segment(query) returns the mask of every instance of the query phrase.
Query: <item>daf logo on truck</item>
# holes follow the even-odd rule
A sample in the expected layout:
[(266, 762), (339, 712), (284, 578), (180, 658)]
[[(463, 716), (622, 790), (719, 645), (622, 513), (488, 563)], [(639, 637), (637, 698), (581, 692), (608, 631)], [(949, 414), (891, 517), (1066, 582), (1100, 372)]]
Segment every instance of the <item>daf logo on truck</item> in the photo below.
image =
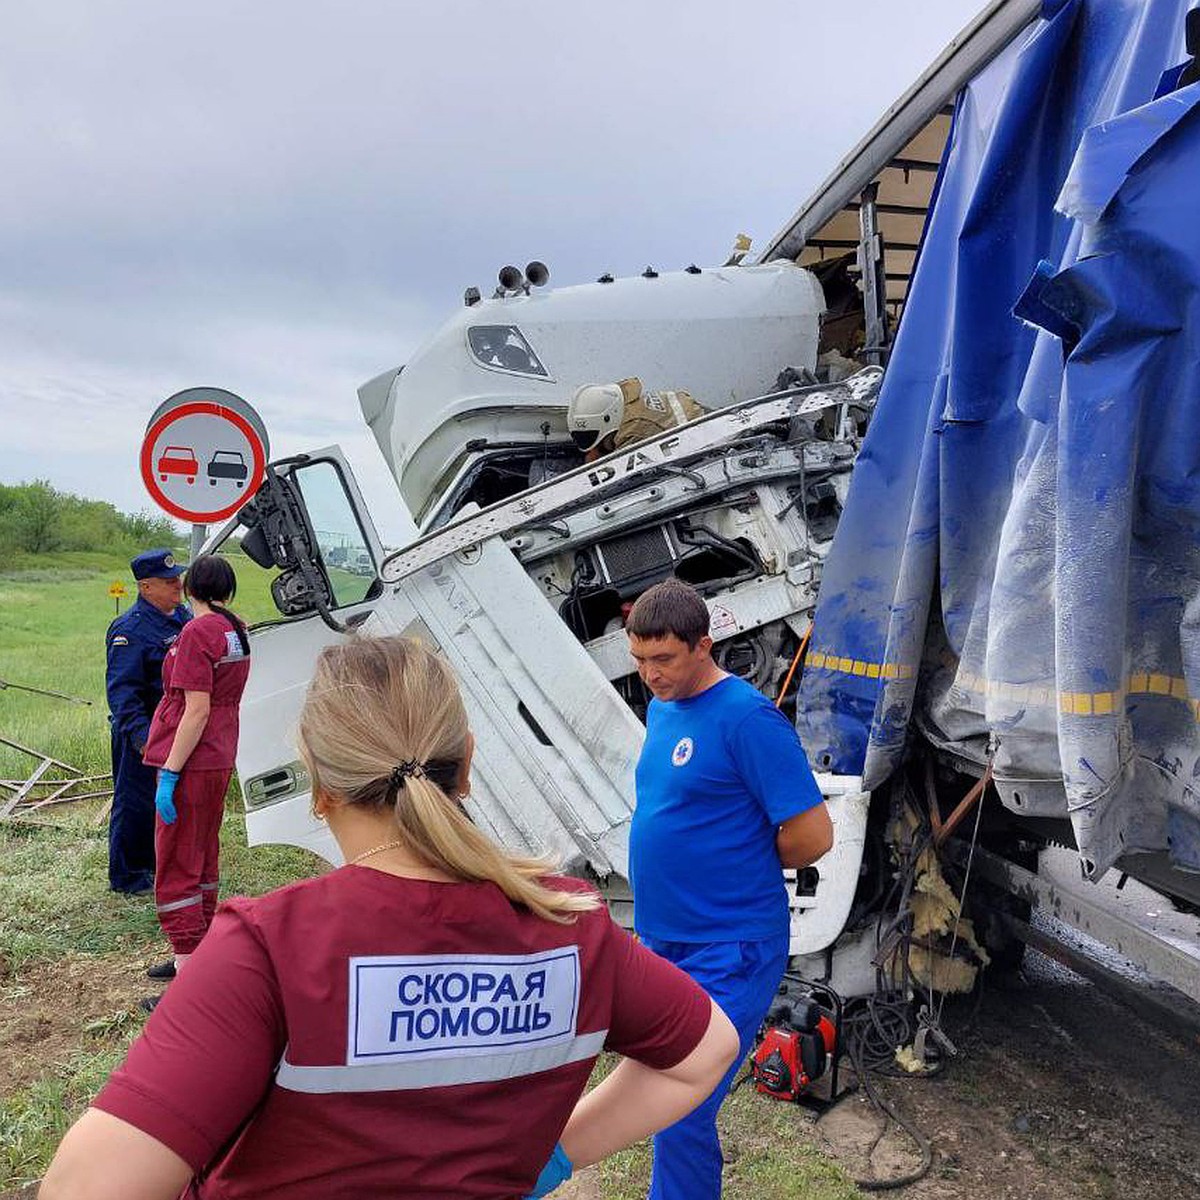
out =
[(607, 463), (589, 472), (587, 478), (592, 487), (600, 487), (618, 478), (629, 474), (643, 466), (670, 458), (672, 450), (679, 444), (680, 439), (676, 437), (669, 437), (652, 443), (651, 452), (636, 450), (624, 456), (617, 463)]

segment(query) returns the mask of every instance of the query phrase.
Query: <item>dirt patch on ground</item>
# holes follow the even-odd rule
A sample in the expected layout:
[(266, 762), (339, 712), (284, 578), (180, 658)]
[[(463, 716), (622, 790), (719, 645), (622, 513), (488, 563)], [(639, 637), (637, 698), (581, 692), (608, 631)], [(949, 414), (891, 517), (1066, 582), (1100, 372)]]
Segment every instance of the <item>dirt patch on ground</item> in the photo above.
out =
[[(977, 1008), (961, 1000), (946, 1012), (946, 1024), (961, 1051), (942, 1074), (932, 1079), (884, 1080), (875, 1085), (933, 1144), (933, 1164), (925, 1178), (904, 1190), (904, 1195), (930, 1200), (1013, 1197), (1022, 1200), (1105, 1200), (1137, 1194), (1186, 1200), (1200, 1197), (1200, 1047), (1160, 1030), (1078, 978), (1031, 954), (1024, 973), (1002, 989), (990, 984)], [(884, 1120), (861, 1093), (818, 1121), (814, 1130), (832, 1154), (858, 1177), (889, 1178), (915, 1167), (919, 1161), (912, 1139), (893, 1126), (866, 1159)]]
[(559, 1188), (553, 1195), (563, 1200), (604, 1200), (599, 1174), (595, 1169), (589, 1169), (580, 1172), (578, 1176)]
[[(1084, 982), (1031, 953), (1023, 974), (1003, 989), (989, 982), (980, 1001), (958, 1001), (947, 1007), (944, 1024), (961, 1051), (942, 1074), (929, 1079), (884, 1079), (875, 1086), (933, 1142), (932, 1166), (923, 1179), (896, 1194), (919, 1200), (1116, 1200), (1132, 1194), (1174, 1200), (1200, 1200), (1200, 1046), (1162, 1031)], [(5, 1065), (4, 1093), (26, 1087), (80, 1050), (94, 1049), (114, 1032), (140, 1022), (137, 1000), (155, 989), (141, 975), (151, 959), (109, 954), (32, 966), (0, 990), (0, 1055)], [(729, 1164), (753, 1152), (769, 1135), (785, 1178), (787, 1154), (826, 1152), (855, 1177), (889, 1179), (911, 1171), (920, 1162), (911, 1139), (894, 1125), (880, 1138), (884, 1120), (861, 1090), (822, 1117), (754, 1095), (744, 1086), (721, 1114)], [(600, 1173), (593, 1169), (581, 1173), (556, 1194), (564, 1200), (607, 1200)], [(751, 1196), (738, 1181), (726, 1187), (728, 1200)], [(767, 1189), (771, 1196), (794, 1193)]]
[(0, 1059), (4, 1064), (4, 1094), (15, 1092), (44, 1076), (54, 1063), (63, 1062), (80, 1050), (95, 1049), (97, 1042), (119, 1029), (142, 1022), (138, 1001), (156, 989), (142, 974), (151, 960), (132, 959), (127, 955), (88, 956), (72, 955), (53, 963), (33, 964), (0, 986)]
[[(1001, 987), (991, 980), (979, 1000), (960, 1000), (947, 1005), (943, 1022), (960, 1050), (942, 1074), (928, 1078), (876, 1080), (875, 1089), (932, 1142), (932, 1164), (923, 1178), (895, 1193), (916, 1200), (1117, 1200), (1136, 1195), (1174, 1200), (1200, 1200), (1200, 1044), (1163, 1031), (1070, 973), (1031, 953), (1021, 974)], [(883, 1116), (860, 1089), (820, 1117), (790, 1105), (782, 1136), (797, 1151), (808, 1145), (828, 1154), (857, 1179), (891, 1180), (915, 1170), (922, 1160), (912, 1138)], [(760, 1106), (778, 1106), (743, 1089), (722, 1112), (727, 1164), (752, 1144), (767, 1115)], [(606, 1200), (597, 1172), (589, 1169), (555, 1194), (566, 1200)]]

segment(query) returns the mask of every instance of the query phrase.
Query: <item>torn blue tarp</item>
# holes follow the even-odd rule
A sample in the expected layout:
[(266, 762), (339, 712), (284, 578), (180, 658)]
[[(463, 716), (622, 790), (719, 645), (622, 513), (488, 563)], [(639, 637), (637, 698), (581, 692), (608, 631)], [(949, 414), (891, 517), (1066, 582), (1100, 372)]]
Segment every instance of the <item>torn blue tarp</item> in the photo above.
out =
[(1183, 55), (1183, 22), (1190, 0), (1071, 0), (1032, 25), (962, 93), (901, 330), (826, 570), (800, 697), (800, 730), (815, 764), (880, 783), (898, 764), (915, 720), (928, 739), (981, 763), (992, 756), (1000, 796), (1016, 812), (1072, 819), (1086, 873), (1098, 874), (1127, 851), (1169, 852), (1178, 865), (1200, 870), (1200, 379), (1200, 222), (1196, 221), (1195, 180), (1200, 177), (1200, 117), (1193, 115), (1196, 86), (1153, 99)]

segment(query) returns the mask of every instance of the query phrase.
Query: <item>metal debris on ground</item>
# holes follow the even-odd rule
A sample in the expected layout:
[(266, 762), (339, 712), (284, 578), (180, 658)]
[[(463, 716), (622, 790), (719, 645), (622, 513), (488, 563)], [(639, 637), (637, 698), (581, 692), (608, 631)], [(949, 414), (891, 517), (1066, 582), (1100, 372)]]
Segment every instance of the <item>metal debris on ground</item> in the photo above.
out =
[(91, 706), (93, 701), (51, 690), (15, 683), (0, 677), (0, 691), (11, 689), (58, 699), (85, 706)]
[(17, 751), (35, 761), (31, 772), (23, 779), (0, 779), (0, 820), (14, 820), (47, 807), (83, 800), (110, 797), (112, 793), (111, 773), (89, 774), (69, 764), (0, 735), (0, 744)]

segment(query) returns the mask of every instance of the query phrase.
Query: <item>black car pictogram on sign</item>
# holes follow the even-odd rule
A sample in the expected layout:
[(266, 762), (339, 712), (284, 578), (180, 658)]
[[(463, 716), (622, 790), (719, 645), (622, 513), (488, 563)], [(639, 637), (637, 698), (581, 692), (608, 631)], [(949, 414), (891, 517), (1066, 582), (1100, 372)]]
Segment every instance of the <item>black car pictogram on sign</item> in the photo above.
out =
[(217, 450), (213, 455), (207, 466), (207, 475), (211, 486), (215, 486), (218, 479), (233, 479), (239, 489), (243, 487), (249, 473), (243, 455), (236, 451), (223, 451)]

